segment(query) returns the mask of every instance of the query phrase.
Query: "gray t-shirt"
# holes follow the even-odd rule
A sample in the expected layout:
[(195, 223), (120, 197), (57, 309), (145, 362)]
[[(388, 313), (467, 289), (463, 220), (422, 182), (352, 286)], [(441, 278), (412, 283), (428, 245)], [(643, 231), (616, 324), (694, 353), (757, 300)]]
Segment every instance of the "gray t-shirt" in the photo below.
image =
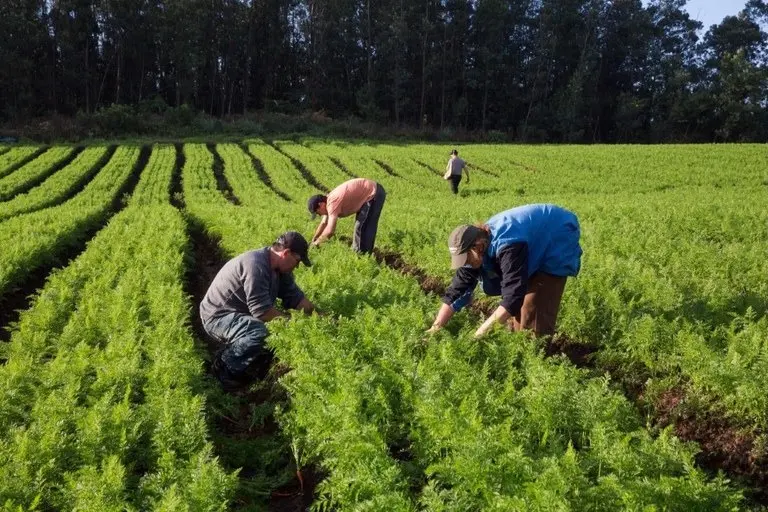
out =
[(456, 175), (460, 176), (463, 169), (466, 165), (465, 161), (458, 157), (450, 158), (447, 165), (447, 170), (451, 170), (451, 175), (456, 176)]
[(216, 275), (200, 305), (200, 317), (204, 323), (215, 317), (234, 312), (248, 314), (257, 318), (274, 305), (277, 298), (281, 299), (285, 308), (295, 308), (304, 297), (304, 293), (296, 284), (292, 273), (282, 274), (272, 269), (269, 264), (269, 247), (244, 253), (227, 262)]

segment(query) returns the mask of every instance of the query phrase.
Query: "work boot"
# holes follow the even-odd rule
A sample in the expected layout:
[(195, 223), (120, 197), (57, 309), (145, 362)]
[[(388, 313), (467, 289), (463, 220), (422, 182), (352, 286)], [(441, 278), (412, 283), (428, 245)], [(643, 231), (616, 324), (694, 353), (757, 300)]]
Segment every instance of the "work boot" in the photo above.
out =
[(220, 358), (216, 357), (213, 362), (211, 368), (213, 373), (221, 384), (224, 391), (230, 393), (239, 391), (245, 388), (247, 384), (242, 380), (233, 375), (224, 362)]

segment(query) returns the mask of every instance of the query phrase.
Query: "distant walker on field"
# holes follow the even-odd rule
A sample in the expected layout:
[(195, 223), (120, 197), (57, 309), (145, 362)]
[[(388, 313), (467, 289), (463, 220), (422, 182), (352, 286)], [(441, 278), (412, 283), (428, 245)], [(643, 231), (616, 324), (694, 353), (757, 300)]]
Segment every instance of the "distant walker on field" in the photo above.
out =
[(463, 159), (459, 158), (457, 149), (452, 149), (451, 155), (447, 164), (445, 173), (443, 178), (450, 181), (453, 194), (458, 194), (458, 188), (462, 178), (462, 172), (466, 173), (467, 179), (467, 184), (469, 184), (470, 178), (468, 166)]
[(482, 282), (483, 291), (488, 295), (502, 297), (501, 304), (494, 312), (475, 332), (475, 337), (484, 336), (496, 323), (507, 324), (511, 330), (531, 330), (537, 335), (553, 335), (560, 304), (568, 276), (575, 276), (579, 273), (582, 251), (579, 243), (580, 229), (576, 214), (552, 204), (534, 204), (517, 207), (495, 215), (482, 225), (461, 225), (450, 234), (448, 242), (452, 268), (457, 271), (442, 299), (443, 303), (432, 326), (427, 332), (433, 333), (445, 326), (453, 314), (469, 304), (478, 281)]
[(244, 385), (254, 378), (263, 378), (272, 359), (272, 354), (265, 344), (265, 340), (269, 334), (265, 324), (278, 317), (287, 317), (287, 313), (275, 308), (276, 299), (281, 299), (284, 308), (300, 310), (309, 315), (315, 308), (296, 284), (292, 273), (301, 261), (306, 266), (312, 266), (308, 256), (308, 243), (302, 235), (296, 232), (285, 232), (270, 246), (244, 253), (227, 262), (216, 275), (199, 307), (200, 315), (205, 331), (221, 344), (212, 364), (213, 371), (226, 390), (232, 390)]
[(356, 252), (369, 253), (373, 250), (380, 216), (386, 197), (386, 192), (381, 185), (372, 180), (361, 178), (356, 178), (345, 182), (335, 188), (327, 195), (314, 195), (308, 199), (308, 209), (314, 219), (319, 213), (322, 219), (316, 230), (312, 239), (312, 246), (318, 246), (334, 235), (338, 219), (354, 214), (356, 215), (352, 247)]

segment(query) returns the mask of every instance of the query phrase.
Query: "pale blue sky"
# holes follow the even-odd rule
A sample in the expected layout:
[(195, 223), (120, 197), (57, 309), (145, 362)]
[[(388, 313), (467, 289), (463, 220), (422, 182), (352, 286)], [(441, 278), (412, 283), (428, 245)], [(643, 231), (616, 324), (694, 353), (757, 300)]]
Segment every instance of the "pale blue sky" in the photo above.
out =
[(706, 32), (711, 25), (720, 23), (726, 16), (735, 15), (743, 9), (747, 0), (689, 0), (686, 5), (686, 8), (692, 18), (702, 22), (704, 26), (703, 30)]
[[(702, 22), (703, 24), (702, 34), (706, 32), (711, 25), (720, 23), (727, 15), (735, 15), (743, 9), (747, 0), (688, 0), (685, 7), (690, 15), (692, 19)], [(647, 4), (648, 0), (643, 0), (643, 4)]]

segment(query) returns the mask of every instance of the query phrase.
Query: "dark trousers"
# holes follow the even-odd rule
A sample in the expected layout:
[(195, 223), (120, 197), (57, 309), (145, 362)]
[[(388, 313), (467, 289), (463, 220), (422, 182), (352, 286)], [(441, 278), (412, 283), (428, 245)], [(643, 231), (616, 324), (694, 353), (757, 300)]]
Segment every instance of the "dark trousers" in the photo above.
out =
[[(540, 271), (535, 273), (529, 278), (527, 291), (520, 312), (506, 322), (509, 329), (515, 331), (528, 330), (532, 331), (538, 336), (552, 335), (555, 331), (556, 322), (567, 278), (553, 275)], [(501, 296), (501, 278), (497, 277), (493, 279), (486, 278), (481, 281), (482, 289), (487, 296)], [(450, 305), (455, 311), (459, 311), (472, 302), (472, 297), (475, 287), (474, 285)]]
[(567, 277), (556, 276), (543, 272), (537, 272), (530, 277), (528, 287), (520, 313), (508, 321), (509, 328), (514, 331), (531, 330), (538, 336), (553, 335), (555, 331), (556, 323), (562, 297), (566, 283)]
[(383, 187), (377, 183), (376, 191), (373, 198), (364, 204), (357, 214), (355, 223), (352, 247), (356, 252), (363, 253), (370, 253), (373, 249), (377, 232), (378, 223), (386, 197), (386, 193)]
[(460, 175), (451, 175), (450, 179), (451, 185), (451, 187), (453, 194), (458, 194), (458, 190), (459, 184), (462, 180), (462, 176)]

